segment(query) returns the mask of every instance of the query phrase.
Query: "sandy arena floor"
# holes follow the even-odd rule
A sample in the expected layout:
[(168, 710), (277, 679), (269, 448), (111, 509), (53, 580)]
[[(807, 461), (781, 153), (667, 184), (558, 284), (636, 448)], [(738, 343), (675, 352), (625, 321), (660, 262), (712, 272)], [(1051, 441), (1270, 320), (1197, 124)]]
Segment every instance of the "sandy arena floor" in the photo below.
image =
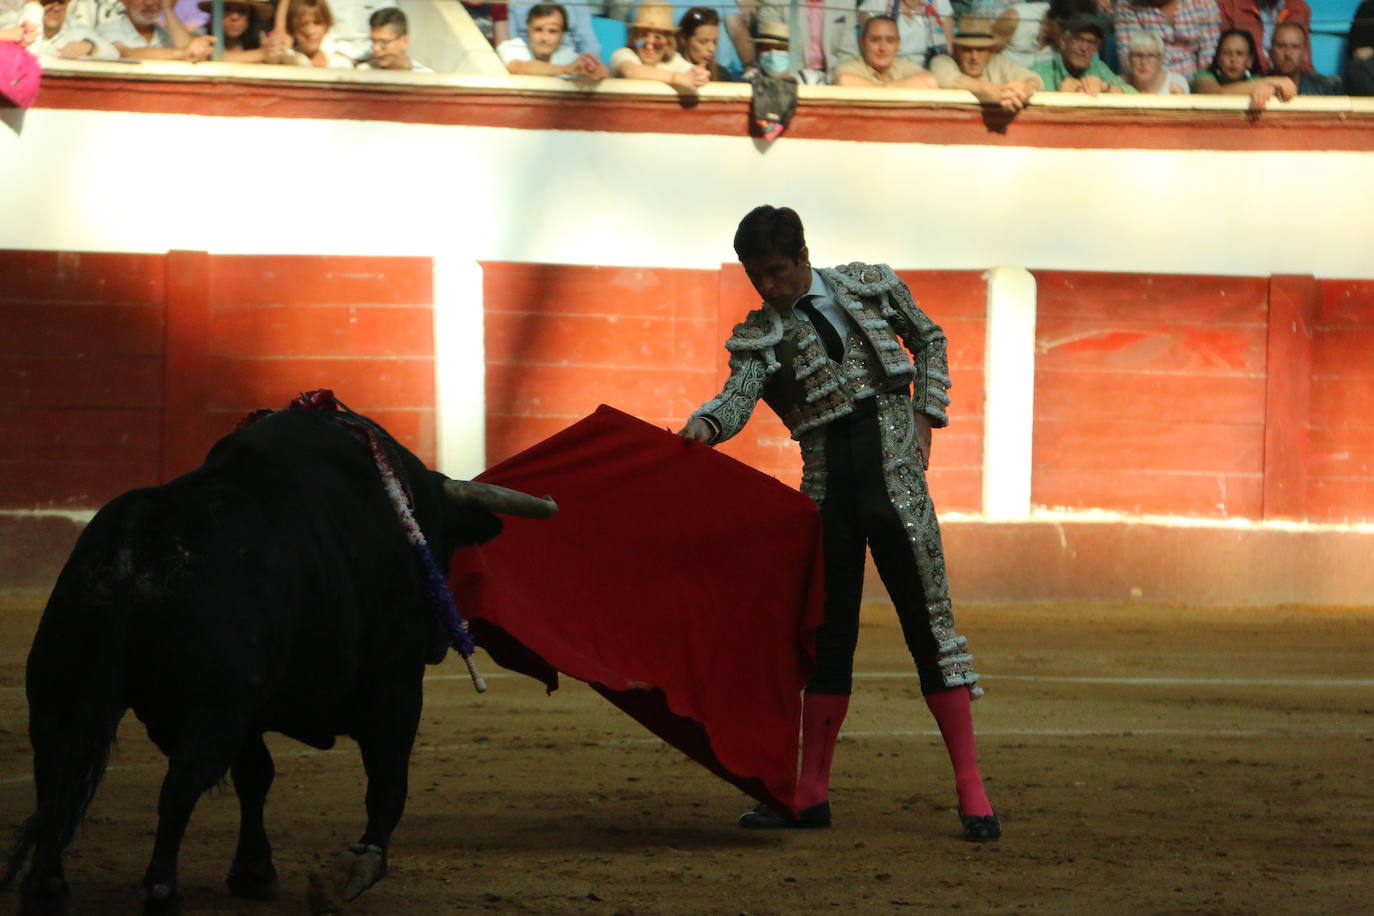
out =
[[(1197, 610), (1134, 604), (1107, 606), (966, 606), (959, 618), (980, 662), (989, 696), (975, 705), (985, 777), (1006, 826), (1003, 841), (978, 847), (959, 840), (948, 761), (915, 687), (890, 611), (872, 607), (862, 632), (854, 703), (837, 752), (832, 796), (837, 824), (828, 831), (757, 833), (736, 829), (733, 818), (751, 805), (740, 793), (653, 738), (582, 684), (570, 681), (550, 697), (530, 679), (497, 675), (488, 694), (476, 696), (454, 657), (433, 672), (412, 772), (410, 807), (392, 843), (392, 874), (350, 907), (355, 914), (445, 914), (457, 912), (633, 914), (990, 913), (1093, 914), (1352, 914), (1374, 913), (1374, 609)], [(209, 914), (304, 913), (305, 876), (358, 836), (363, 821), (361, 768), (351, 741), (321, 753), (279, 738), (272, 743), (279, 770), (268, 811), (284, 895), (272, 904), (228, 899), (222, 881), (234, 843), (236, 808), (231, 791), (216, 791), (201, 800), (184, 846), (181, 872), (188, 912)], [(114, 761), (69, 860), (75, 914), (136, 912), (135, 889), (149, 854), (162, 759), (128, 715)], [(24, 657), (39, 613), (39, 599), (0, 599), (0, 823), (18, 823), (33, 801), (22, 686)], [(17, 906), (14, 890), (0, 898), (0, 913)]]

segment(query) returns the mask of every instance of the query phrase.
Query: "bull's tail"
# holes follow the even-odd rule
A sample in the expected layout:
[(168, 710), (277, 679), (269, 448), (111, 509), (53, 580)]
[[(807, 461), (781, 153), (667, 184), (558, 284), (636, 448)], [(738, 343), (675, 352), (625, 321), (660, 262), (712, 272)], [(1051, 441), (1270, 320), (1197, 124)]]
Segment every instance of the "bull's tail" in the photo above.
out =
[(92, 595), (64, 571), (45, 610), (28, 663), (28, 690), (30, 705), (30, 735), (34, 752), (34, 777), (37, 800), (35, 812), (20, 825), (0, 882), (0, 890), (7, 888), (31, 856), (33, 862), (24, 888), (42, 896), (65, 894), (60, 855), (72, 840), (104, 775), (115, 734), (125, 709), (124, 682), (129, 619), (126, 602), (91, 601)]

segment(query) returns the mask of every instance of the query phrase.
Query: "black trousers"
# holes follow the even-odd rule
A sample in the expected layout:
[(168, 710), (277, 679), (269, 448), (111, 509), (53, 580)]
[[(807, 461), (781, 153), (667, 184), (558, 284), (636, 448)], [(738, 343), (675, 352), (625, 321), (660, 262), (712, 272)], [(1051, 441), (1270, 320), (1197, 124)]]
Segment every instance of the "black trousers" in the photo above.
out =
[(916, 663), (923, 695), (947, 690), (938, 666), (938, 645), (934, 636), (911, 540), (891, 501), (883, 472), (883, 456), (874, 397), (857, 401), (855, 413), (827, 424), (825, 445), (826, 485), (820, 508), (823, 528), (826, 592), (824, 620), (816, 635), (817, 667), (806, 691), (824, 694), (849, 695), (852, 690), (853, 657), (857, 645), (866, 548), (871, 548), (876, 567), (897, 613), (908, 649)]

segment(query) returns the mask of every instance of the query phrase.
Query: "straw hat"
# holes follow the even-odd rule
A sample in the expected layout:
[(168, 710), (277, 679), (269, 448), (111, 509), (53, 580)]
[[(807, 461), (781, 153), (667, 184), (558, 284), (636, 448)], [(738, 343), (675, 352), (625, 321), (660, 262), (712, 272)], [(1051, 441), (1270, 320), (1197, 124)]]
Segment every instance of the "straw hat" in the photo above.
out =
[(982, 17), (962, 16), (957, 23), (953, 40), (953, 44), (967, 47), (980, 48), (991, 47), (998, 44), (999, 40), (994, 34), (991, 20)]
[(754, 37), (755, 44), (788, 46), (790, 42), (789, 29), (787, 23), (775, 21), (758, 21)]
[(662, 2), (643, 2), (639, 7), (633, 22), (629, 24), (629, 30), (640, 29), (668, 32), (675, 32), (679, 30), (673, 23), (673, 10), (670, 4)]

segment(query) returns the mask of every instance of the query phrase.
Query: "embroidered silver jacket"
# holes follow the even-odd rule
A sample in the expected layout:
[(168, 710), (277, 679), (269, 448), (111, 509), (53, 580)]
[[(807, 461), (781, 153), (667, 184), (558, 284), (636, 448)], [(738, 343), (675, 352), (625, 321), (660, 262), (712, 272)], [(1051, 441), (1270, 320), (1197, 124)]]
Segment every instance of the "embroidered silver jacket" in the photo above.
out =
[(718, 441), (729, 439), (742, 430), (760, 397), (769, 403), (797, 441), (808, 431), (852, 412), (855, 400), (912, 385), (912, 410), (926, 414), (932, 427), (946, 427), (949, 380), (945, 334), (915, 303), (907, 287), (888, 266), (856, 263), (819, 271), (851, 320), (844, 357), (838, 362), (830, 360), (810, 323), (797, 317), (791, 309), (780, 311), (765, 303), (734, 328), (725, 346), (730, 352), (730, 375), (720, 394), (693, 412), (693, 417), (708, 416), (719, 429)]

